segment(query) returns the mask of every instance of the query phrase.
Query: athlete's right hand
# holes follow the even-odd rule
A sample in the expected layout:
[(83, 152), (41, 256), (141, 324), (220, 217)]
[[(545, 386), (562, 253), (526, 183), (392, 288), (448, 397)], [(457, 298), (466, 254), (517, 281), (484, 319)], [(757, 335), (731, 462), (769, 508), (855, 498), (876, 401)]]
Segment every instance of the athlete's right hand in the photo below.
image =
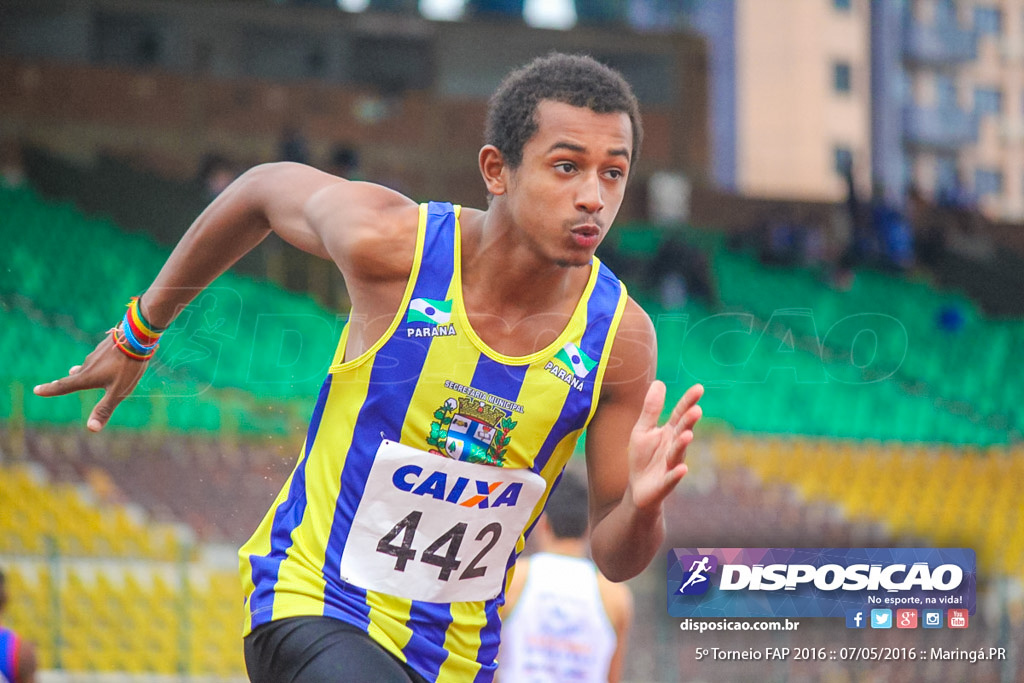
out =
[(37, 396), (46, 397), (65, 395), (77, 391), (100, 388), (105, 390), (102, 398), (94, 407), (87, 421), (87, 428), (93, 432), (100, 432), (106, 424), (117, 405), (132, 392), (148, 366), (148, 361), (141, 361), (130, 358), (115, 346), (112, 337), (109, 333), (85, 359), (83, 363), (70, 368), (66, 377), (35, 386), (33, 391)]

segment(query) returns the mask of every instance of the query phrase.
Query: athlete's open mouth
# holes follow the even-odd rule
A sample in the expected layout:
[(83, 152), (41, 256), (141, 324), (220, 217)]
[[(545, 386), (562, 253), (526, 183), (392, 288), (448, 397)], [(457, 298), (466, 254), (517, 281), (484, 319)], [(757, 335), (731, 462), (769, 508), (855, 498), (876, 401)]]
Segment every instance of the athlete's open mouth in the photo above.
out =
[(586, 224), (574, 227), (571, 231), (574, 234), (589, 237), (594, 237), (600, 235), (600, 228), (593, 224)]
[(597, 225), (591, 224), (584, 224), (572, 228), (571, 232), (574, 242), (580, 247), (588, 249), (595, 248), (599, 242), (601, 233), (600, 229)]

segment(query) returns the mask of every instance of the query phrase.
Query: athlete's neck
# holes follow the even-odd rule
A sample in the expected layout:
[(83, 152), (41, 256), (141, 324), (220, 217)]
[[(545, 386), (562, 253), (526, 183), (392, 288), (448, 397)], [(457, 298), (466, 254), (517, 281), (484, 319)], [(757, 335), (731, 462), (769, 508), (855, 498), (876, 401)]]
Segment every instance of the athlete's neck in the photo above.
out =
[(545, 260), (525, 243), (501, 210), (493, 205), (487, 212), (474, 212), (462, 219), (462, 277), (464, 294), (470, 292), (473, 296), (490, 302), (491, 307), (511, 307), (532, 313), (571, 310), (582, 294), (590, 275), (590, 266), (576, 267)]
[(573, 557), (581, 558), (586, 556), (587, 544), (586, 540), (582, 538), (558, 538), (551, 536), (542, 544), (541, 551), (549, 553)]

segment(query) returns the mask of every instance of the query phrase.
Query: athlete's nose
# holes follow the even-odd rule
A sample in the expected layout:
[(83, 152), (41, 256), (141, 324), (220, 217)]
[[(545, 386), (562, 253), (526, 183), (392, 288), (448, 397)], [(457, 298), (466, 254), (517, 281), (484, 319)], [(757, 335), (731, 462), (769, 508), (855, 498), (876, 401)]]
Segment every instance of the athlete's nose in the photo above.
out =
[(604, 207), (603, 197), (602, 196), (600, 176), (596, 173), (590, 173), (583, 176), (577, 192), (576, 201), (576, 209), (587, 214), (594, 215), (600, 212)]

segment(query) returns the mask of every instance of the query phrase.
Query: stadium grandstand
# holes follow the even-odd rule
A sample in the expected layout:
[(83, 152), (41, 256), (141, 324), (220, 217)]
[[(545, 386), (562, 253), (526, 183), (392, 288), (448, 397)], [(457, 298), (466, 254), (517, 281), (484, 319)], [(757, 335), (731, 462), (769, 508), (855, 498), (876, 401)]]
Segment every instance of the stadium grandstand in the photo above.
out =
[[(794, 632), (688, 634), (667, 613), (662, 556), (630, 584), (638, 600), (623, 679), (630, 683), (701, 681), (1024, 681), (1024, 367), (1015, 361), (1024, 354), (1024, 226), (993, 225), (981, 215), (965, 214), (992, 257), (979, 265), (948, 239), (909, 263), (889, 258), (883, 235), (857, 250), (857, 234), (868, 222), (849, 197), (752, 199), (711, 186), (708, 46), (679, 18), (674, 29), (657, 33), (620, 7), (660, 3), (576, 2), (575, 29), (538, 28), (521, 22), (523, 3), (469, 2), (456, 22), (426, 18), (409, 3), (107, 1), (82, 5), (17, 0), (0, 30), (0, 558), (11, 598), (2, 622), (37, 645), (43, 682), (231, 682), (245, 680), (236, 548), (252, 533), (293, 467), (317, 392), (334, 355), (348, 306), (341, 275), (271, 238), (196, 299), (167, 332), (144, 380), (99, 435), (83, 429), (98, 392), (41, 400), (31, 387), (60, 376), (89, 353), (134, 293), (149, 284), (186, 228), (228, 178), (252, 164), (289, 158), (395, 187), (418, 199), (446, 198), (476, 206), (486, 201), (475, 165), (487, 95), (507, 68), (551, 49), (589, 52), (623, 71), (642, 101), (647, 139), (633, 194), (600, 252), (656, 323), (660, 377), (674, 401), (695, 381), (705, 385), (702, 421), (688, 456), (690, 473), (668, 503), (666, 547), (963, 547), (977, 551), (978, 610), (964, 632), (852, 630), (833, 618)], [(694, 648), (838, 647), (1007, 648), (1001, 661), (695, 661)], [(658, 207), (663, 178), (686, 181), (687, 210), (666, 216)], [(940, 223), (966, 220), (960, 206), (915, 216)], [(845, 242), (819, 227), (843, 215), (854, 236)]]

